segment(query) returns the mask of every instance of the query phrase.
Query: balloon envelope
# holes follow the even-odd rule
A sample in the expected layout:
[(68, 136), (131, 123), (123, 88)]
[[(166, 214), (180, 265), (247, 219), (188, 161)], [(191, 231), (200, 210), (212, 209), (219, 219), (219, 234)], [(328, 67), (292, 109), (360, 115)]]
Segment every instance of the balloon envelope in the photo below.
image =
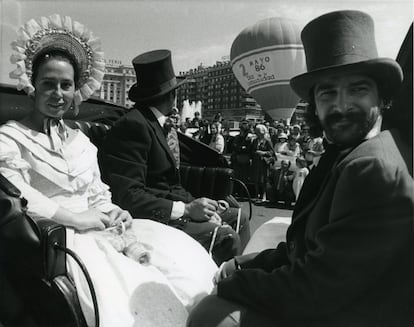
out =
[(292, 77), (305, 72), (306, 67), (305, 56), (302, 43), (300, 39), (300, 28), (294, 20), (278, 17), (273, 17), (259, 21), (255, 24), (244, 29), (235, 39), (232, 44), (230, 56), (233, 73), (246, 92), (250, 94), (273, 119), (290, 119), (300, 98), (290, 88), (289, 82)]

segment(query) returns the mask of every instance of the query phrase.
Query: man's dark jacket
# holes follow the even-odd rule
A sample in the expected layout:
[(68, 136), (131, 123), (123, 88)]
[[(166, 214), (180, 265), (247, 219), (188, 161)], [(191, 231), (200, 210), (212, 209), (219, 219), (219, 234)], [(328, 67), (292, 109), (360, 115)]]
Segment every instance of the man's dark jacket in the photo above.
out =
[(132, 110), (122, 117), (110, 130), (103, 144), (100, 156), (100, 164), (103, 171), (103, 180), (110, 185), (113, 197), (113, 201), (130, 212), (134, 218), (149, 218), (164, 223), (169, 222), (173, 201), (192, 202), (193, 196), (181, 186), (179, 172), (175, 164), (174, 158), (168, 146), (165, 135), (155, 116), (149, 108)]
[(352, 327), (383, 326), (414, 326), (414, 231), (413, 218), (414, 196), (413, 181), (390, 132), (385, 130), (377, 136), (362, 143), (352, 150), (342, 152), (311, 201), (294, 213), (292, 223), (287, 232), (287, 241), (279, 244), (277, 249), (265, 250), (253, 259), (239, 256), (238, 261), (244, 269), (237, 271), (229, 278), (225, 279), (218, 284), (218, 296), (234, 301), (273, 317), (276, 326), (347, 326)]

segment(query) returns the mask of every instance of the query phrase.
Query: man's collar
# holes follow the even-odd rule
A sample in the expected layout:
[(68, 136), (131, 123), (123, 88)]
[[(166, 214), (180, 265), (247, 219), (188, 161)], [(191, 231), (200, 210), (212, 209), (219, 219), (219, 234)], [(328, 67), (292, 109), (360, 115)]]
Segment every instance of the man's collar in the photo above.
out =
[(149, 108), (152, 112), (156, 118), (159, 123), (161, 127), (164, 127), (165, 122), (167, 118), (166, 116), (161, 113), (158, 109), (152, 106), (149, 107)]

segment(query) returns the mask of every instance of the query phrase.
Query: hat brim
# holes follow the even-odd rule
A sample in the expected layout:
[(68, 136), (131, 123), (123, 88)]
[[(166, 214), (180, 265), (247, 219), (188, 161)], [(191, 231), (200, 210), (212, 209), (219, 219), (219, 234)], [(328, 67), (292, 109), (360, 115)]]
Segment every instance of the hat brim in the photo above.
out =
[(311, 91), (314, 86), (322, 79), (329, 75), (333, 75), (342, 73), (353, 74), (366, 74), (375, 80), (382, 91), (382, 96), (390, 97), (394, 95), (400, 86), (403, 78), (402, 70), (398, 63), (394, 60), (389, 58), (377, 58), (370, 60), (335, 66), (331, 66), (316, 70), (311, 71), (294, 77), (290, 80), (290, 84), (294, 92), (302, 99), (309, 102), (312, 96)]
[(177, 83), (171, 86), (166, 88), (159, 92), (150, 96), (143, 97), (137, 84), (133, 85), (128, 92), (128, 96), (131, 101), (139, 103), (145, 102), (151, 100), (153, 100), (170, 92), (179, 87), (186, 81), (185, 77), (178, 76), (176, 77)]

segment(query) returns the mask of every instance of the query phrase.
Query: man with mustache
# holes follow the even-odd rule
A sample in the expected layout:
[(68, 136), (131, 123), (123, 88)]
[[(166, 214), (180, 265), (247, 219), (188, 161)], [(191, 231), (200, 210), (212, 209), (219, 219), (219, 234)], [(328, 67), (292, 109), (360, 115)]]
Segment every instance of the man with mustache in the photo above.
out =
[(398, 63), (391, 59), (378, 57), (374, 36), (374, 25), (371, 17), (360, 11), (337, 11), (320, 16), (306, 25), (301, 34), (307, 61), (307, 72), (291, 79), (291, 86), (298, 95), (309, 103), (309, 124), (321, 126), (327, 143), (326, 149), (317, 166), (307, 178), (297, 201), (285, 242), (279, 243), (276, 249), (270, 249), (254, 255), (237, 257), (223, 264), (216, 276), (218, 293), (205, 298), (192, 312), (187, 326), (242, 326), (246, 327), (289, 326), (414, 326), (414, 252), (413, 181), (398, 147), (401, 138), (397, 130), (381, 131), (382, 115), (402, 82), (402, 71)]

